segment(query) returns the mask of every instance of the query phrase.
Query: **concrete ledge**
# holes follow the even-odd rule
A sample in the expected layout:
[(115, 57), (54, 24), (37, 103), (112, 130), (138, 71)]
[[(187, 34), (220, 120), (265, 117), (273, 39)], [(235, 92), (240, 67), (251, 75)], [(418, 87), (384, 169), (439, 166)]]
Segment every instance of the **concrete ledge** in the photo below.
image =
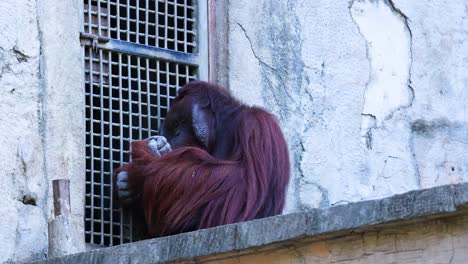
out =
[(222, 226), (173, 236), (142, 241), (109, 248), (100, 249), (59, 258), (36, 262), (53, 264), (58, 263), (158, 263), (181, 261), (215, 255), (225, 255), (243, 253), (263, 247), (272, 247), (286, 243), (293, 243), (300, 240), (320, 239), (337, 236), (352, 232), (357, 232), (389, 225), (402, 224), (468, 213), (468, 183), (454, 185), (449, 185), (422, 190), (414, 191), (379, 200), (366, 201), (337, 206), (326, 209), (316, 209), (310, 211), (272, 217), (231, 225)]

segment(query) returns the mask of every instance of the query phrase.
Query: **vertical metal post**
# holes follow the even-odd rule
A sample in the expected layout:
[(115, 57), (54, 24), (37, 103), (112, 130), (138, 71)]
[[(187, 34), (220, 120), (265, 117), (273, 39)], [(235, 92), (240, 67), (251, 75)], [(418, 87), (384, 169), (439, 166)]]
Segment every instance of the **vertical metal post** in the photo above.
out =
[(139, 23), (139, 0), (137, 0), (136, 3), (136, 22), (135, 20), (136, 24), (136, 31), (135, 29), (136, 37), (136, 43), (140, 43), (140, 37), (139, 39), (140, 34)]
[[(104, 122), (101, 122), (100, 125), (100, 152), (99, 150), (100, 156), (100, 192), (99, 196), (100, 200), (100, 238), (101, 244), (105, 243), (104, 242), (104, 184), (104, 148), (103, 150), (104, 144), (104, 135), (103, 137), (104, 129)], [(103, 76), (103, 51), (99, 49), (99, 89), (100, 111), (100, 115), (101, 121), (104, 117), (104, 101), (103, 95), (104, 97)], [(100, 18), (100, 13), (99, 16)]]
[[(113, 127), (114, 123), (113, 116), (113, 97), (112, 95), (114, 87), (113, 86), (113, 78), (112, 71), (113, 67), (112, 62), (112, 57), (113, 53), (109, 51), (108, 55), (109, 63), (109, 102), (109, 139), (108, 137), (109, 143), (109, 166), (112, 167), (114, 162), (113, 151)], [(113, 228), (114, 224), (113, 213), (113, 201), (112, 196), (114, 191), (113, 188), (113, 182), (110, 178), (110, 192), (109, 196), (110, 203), (110, 207), (108, 211), (110, 215), (109, 218), (109, 227), (110, 245), (113, 245)], [(109, 175), (112, 177), (112, 174)]]
[[(140, 62), (141, 64), (141, 58), (138, 57), (137, 60), (137, 69), (138, 73), (137, 74), (138, 92), (138, 126), (142, 127), (142, 114), (141, 116), (142, 110), (142, 101), (141, 92), (142, 88), (141, 81), (141, 67)], [(142, 133), (142, 129), (139, 129), (139, 137), (138, 137), (140, 140), (143, 139)]]
[(151, 136), (152, 136), (151, 117), (151, 89), (150, 76), (149, 78), (150, 73), (149, 68), (150, 68), (149, 59), (147, 58), (145, 59), (146, 65), (146, 81), (147, 103), (147, 119), (148, 137)]
[(198, 45), (198, 53), (200, 57), (200, 63), (198, 69), (198, 78), (201, 80), (208, 80), (208, 20), (207, 22), (208, 14), (208, 9), (207, 0), (198, 1), (197, 11), (198, 11), (197, 21), (198, 29), (197, 39)]
[(178, 15), (177, 0), (175, 0), (174, 3), (174, 50), (175, 50), (179, 51), (178, 44)]
[[(149, 17), (149, 0), (146, 0), (145, 3), (145, 34), (145, 45), (148, 45), (148, 39), (149, 33), (148, 34)], [(157, 4), (156, 2), (155, 5)]]
[[(124, 147), (124, 143), (123, 134), (124, 136), (123, 127), (123, 92), (122, 94), (123, 88), (123, 84), (122, 77), (123, 79), (122, 64), (122, 54), (118, 52), (118, 56), (119, 86), (119, 110), (120, 108), (119, 115), (121, 124), (119, 126), (120, 130), (119, 145), (119, 150), (120, 156), (119, 161), (121, 165), (124, 161), (124, 153), (123, 151)], [(124, 214), (122, 210), (120, 210), (120, 226), (119, 224), (120, 232), (120, 244), (124, 243), (123, 236), (123, 226), (122, 219), (124, 219)]]
[(216, 31), (215, 0), (207, 0), (208, 4), (208, 30), (207, 34), (208, 42), (208, 61), (207, 65), (208, 69), (208, 80), (211, 82), (216, 82), (217, 78), (216, 67), (216, 45), (214, 37)]
[(155, 45), (156, 47), (160, 47), (159, 42), (159, 9), (159, 1), (155, 1)]
[[(160, 77), (160, 62), (158, 61), (156, 62), (157, 68), (156, 68), (157, 86), (157, 112), (158, 116), (162, 117), (161, 112), (161, 95), (160, 82), (161, 84)], [(160, 133), (161, 123), (161, 118), (159, 118), (158, 121), (158, 133)]]
[(164, 17), (165, 21), (164, 32), (164, 48), (168, 49), (167, 41), (168, 43), (168, 2), (166, 1), (164, 1), (165, 7), (165, 12)]
[(95, 185), (94, 176), (95, 172), (94, 165), (94, 124), (94, 102), (93, 98), (94, 94), (94, 72), (93, 68), (94, 60), (94, 50), (90, 47), (87, 49), (89, 50), (90, 84), (90, 129), (90, 157), (91, 169), (90, 173), (91, 177), (90, 182), (90, 187), (91, 191), (90, 196), (91, 209), (90, 207), (91, 215), (91, 221), (90, 225), (91, 237), (91, 243), (94, 243), (94, 218), (95, 220), (94, 211), (95, 206), (94, 203), (94, 183)]

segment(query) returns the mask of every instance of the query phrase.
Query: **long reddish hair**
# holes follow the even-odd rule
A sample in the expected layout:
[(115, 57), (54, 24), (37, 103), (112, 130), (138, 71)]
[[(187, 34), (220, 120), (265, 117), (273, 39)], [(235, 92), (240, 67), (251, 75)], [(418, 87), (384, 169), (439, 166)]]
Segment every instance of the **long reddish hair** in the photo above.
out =
[[(273, 115), (259, 108), (247, 106), (240, 103), (220, 87), (203, 82), (195, 82), (187, 85), (180, 90), (174, 104), (187, 97), (191, 98), (192, 102), (198, 102), (209, 105), (212, 114), (213, 131), (209, 134), (214, 136), (207, 150), (197, 147), (179, 147), (161, 157), (153, 156), (145, 141), (132, 142), (132, 162), (116, 171), (128, 170), (129, 185), (142, 188), (143, 193), (142, 202), (148, 234), (153, 237), (167, 235), (244, 221), (280, 214), (284, 207), (286, 191), (290, 173), (290, 165), (287, 145), (277, 121)], [(216, 144), (222, 144), (227, 140), (231, 141), (228, 145), (230, 149), (227, 159), (220, 159), (211, 154), (217, 148)]]

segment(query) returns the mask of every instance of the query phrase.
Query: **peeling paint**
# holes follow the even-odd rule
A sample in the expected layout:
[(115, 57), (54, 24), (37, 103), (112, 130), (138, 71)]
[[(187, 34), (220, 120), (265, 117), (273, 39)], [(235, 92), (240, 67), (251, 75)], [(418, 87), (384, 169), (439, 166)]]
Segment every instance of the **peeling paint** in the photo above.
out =
[(362, 112), (361, 134), (368, 149), (372, 148), (369, 140), (372, 130), (383, 125), (384, 121), (392, 117), (394, 112), (410, 106), (414, 97), (414, 92), (410, 85), (410, 74), (412, 58), (411, 47), (411, 41), (412, 35), (408, 25), (407, 17), (389, 0), (369, 1), (353, 1), (350, 7), (351, 14), (355, 22), (358, 26), (362, 35), (367, 40), (368, 56), (371, 68), (370, 77), (364, 96), (365, 101)]
[[(453, 124), (454, 119), (463, 124), (463, 114), (466, 83), (466, 53), (464, 48), (466, 16), (464, 12), (468, 6), (457, 1), (448, 3), (389, 0), (289, 1), (254, 1), (240, 0), (229, 3), (230, 36), (229, 40), (230, 82), (235, 95), (251, 104), (259, 104), (280, 117), (281, 125), (289, 143), (292, 166), (292, 176), (288, 197), (288, 213), (294, 203), (298, 210), (366, 199), (373, 199), (445, 182), (450, 178), (457, 182), (467, 166), (459, 162), (464, 142), (459, 135), (464, 131)], [(426, 150), (437, 158), (437, 163), (429, 170)], [(439, 129), (435, 123), (439, 120), (448, 119), (448, 127)], [(438, 172), (438, 177), (429, 180), (427, 174)]]

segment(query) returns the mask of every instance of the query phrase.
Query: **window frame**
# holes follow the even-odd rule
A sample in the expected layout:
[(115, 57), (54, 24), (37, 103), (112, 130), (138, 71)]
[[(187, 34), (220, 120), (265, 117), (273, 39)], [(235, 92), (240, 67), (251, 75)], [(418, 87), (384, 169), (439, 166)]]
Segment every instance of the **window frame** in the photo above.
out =
[[(197, 29), (196, 44), (196, 51), (192, 53), (183, 52), (121, 40), (109, 38), (109, 37), (91, 33), (85, 31), (86, 24), (85, 17), (85, 0), (80, 0), (83, 6), (81, 13), (81, 27), (80, 38), (82, 50), (83, 65), (85, 65), (85, 49), (94, 50), (102, 57), (103, 52), (109, 52), (135, 56), (138, 58), (152, 59), (157, 61), (178, 63), (197, 67), (197, 79), (202, 80), (211, 80), (214, 78), (209, 74), (215, 74), (214, 67), (209, 67), (209, 62), (213, 57), (213, 53), (209, 53), (210, 41), (215, 41), (209, 34), (213, 32), (214, 24), (209, 24), (209, 14), (214, 15), (214, 9), (210, 9), (209, 6), (214, 4), (214, 0), (204, 0), (200, 1), (194, 0), (196, 5), (196, 25)], [(101, 4), (106, 3), (111, 0), (94, 0), (93, 3), (97, 3), (97, 14), (99, 21), (101, 16), (100, 12)], [(96, 244), (87, 242), (88, 248), (96, 248)], [(94, 72), (90, 77), (91, 89), (94, 82)], [(86, 223), (86, 205), (86, 201), (83, 216)], [(130, 230), (130, 242), (133, 242), (133, 234)], [(84, 79), (82, 88), (85, 90), (86, 78)], [(103, 188), (104, 181), (101, 175), (101, 188)], [(89, 15), (92, 7), (88, 7), (87, 11)], [(88, 194), (85, 187), (83, 196)], [(110, 246), (115, 245), (119, 245), (113, 243), (111, 238)], [(102, 74), (101, 76), (100, 85), (102, 90)], [(83, 233), (87, 232), (85, 223)], [(110, 29), (105, 33), (110, 36)], [(87, 131), (85, 125), (84, 130), (84, 135)], [(101, 190), (101, 200), (104, 199)], [(86, 76), (85, 69), (83, 66), (83, 72)], [(90, 199), (94, 200), (94, 190), (93, 195)], [(84, 108), (88, 107), (84, 101)], [(105, 234), (104, 229), (99, 232)], [(111, 220), (111, 229), (114, 223)], [(101, 238), (101, 247), (104, 241)], [(111, 14), (108, 9), (106, 14)], [(120, 244), (124, 243), (123, 237)], [(100, 26), (98, 32), (102, 32)], [(90, 184), (94, 186), (94, 180)], [(95, 224), (91, 219), (91, 225)], [(91, 17), (87, 20), (92, 22)], [(110, 54), (108, 59), (110, 62)], [(108, 24), (109, 29), (111, 24)]]

